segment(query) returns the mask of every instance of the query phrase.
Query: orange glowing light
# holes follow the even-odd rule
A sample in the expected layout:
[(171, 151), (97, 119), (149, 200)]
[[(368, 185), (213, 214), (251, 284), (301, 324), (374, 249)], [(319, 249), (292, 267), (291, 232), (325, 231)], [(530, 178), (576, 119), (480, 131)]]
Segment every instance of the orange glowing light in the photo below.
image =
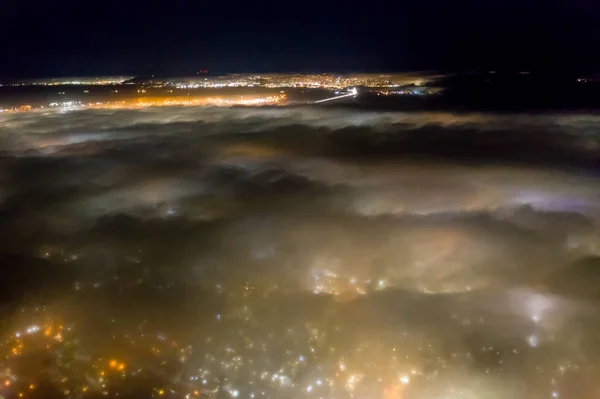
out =
[(393, 384), (385, 389), (384, 391), (384, 395), (385, 399), (402, 399), (403, 396), (404, 386), (400, 384)]

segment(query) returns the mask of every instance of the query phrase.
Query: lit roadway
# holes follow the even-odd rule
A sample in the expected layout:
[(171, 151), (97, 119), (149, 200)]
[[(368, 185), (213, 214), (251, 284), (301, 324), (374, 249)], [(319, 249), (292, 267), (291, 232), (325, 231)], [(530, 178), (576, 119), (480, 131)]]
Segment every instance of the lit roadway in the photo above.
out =
[(313, 102), (316, 103), (321, 103), (336, 100), (349, 97), (353, 97), (357, 95), (357, 90), (356, 88), (352, 88), (348, 94), (342, 95), (337, 96), (320, 100)]

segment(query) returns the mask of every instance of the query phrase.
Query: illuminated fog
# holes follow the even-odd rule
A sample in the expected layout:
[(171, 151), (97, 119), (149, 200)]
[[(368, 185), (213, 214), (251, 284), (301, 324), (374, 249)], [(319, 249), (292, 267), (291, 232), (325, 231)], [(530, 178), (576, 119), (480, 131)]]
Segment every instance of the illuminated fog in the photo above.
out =
[(123, 397), (357, 398), (434, 399), (594, 398), (598, 396), (600, 304), (600, 195), (598, 115), (510, 115), (378, 112), (328, 107), (220, 108), (164, 107), (138, 110), (95, 110), (64, 113), (29, 113), (0, 116), (0, 260), (5, 271), (2, 312), (12, 321), (2, 329), (0, 377), (12, 396), (22, 389), (35, 396), (37, 384), (72, 397), (116, 396)]

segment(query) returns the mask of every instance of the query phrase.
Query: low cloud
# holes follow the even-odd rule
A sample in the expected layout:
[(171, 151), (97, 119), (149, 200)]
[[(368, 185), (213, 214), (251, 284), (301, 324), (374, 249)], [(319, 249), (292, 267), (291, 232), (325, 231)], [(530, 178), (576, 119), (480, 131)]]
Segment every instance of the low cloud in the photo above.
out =
[[(556, 397), (574, 391), (587, 398), (594, 390), (584, 379), (600, 368), (593, 331), (598, 322), (599, 180), (596, 171), (600, 143), (594, 131), (599, 119), (592, 115), (509, 115), (378, 112), (325, 107), (227, 108), (162, 107), (157, 109), (2, 115), (0, 170), (0, 247), (7, 274), (18, 267), (18, 278), (6, 280), (5, 286), (26, 288), (6, 290), (6, 300), (16, 304), (43, 301), (84, 330), (113, 318), (122, 330), (136, 325), (182, 337), (199, 350), (178, 373), (190, 378), (199, 365), (227, 378), (228, 389), (249, 395), (266, 383), (247, 374), (258, 363), (270, 382), (275, 374), (286, 376), (292, 397), (309, 397), (312, 391), (343, 398), (351, 394), (387, 398), (477, 397), (492, 392), (494, 398)], [(226, 347), (235, 347), (243, 361), (237, 368), (228, 368)], [(85, 344), (95, 352), (109, 344), (92, 334)], [(244, 331), (244, 337), (229, 334), (214, 321), (228, 320), (227, 330)], [(261, 353), (248, 349), (270, 340), (274, 342)], [(325, 391), (325, 378), (336, 380)], [(215, 347), (205, 347), (209, 335)], [(207, 367), (207, 356), (217, 359)]]

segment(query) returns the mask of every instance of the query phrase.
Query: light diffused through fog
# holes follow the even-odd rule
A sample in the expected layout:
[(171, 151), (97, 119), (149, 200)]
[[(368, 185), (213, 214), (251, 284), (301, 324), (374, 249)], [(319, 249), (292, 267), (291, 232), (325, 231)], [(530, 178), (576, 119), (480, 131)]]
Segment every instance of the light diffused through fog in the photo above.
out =
[(169, 107), (134, 110), (91, 110), (63, 114), (37, 112), (0, 116), (0, 253), (3, 270), (0, 388), (5, 397), (170, 397), (434, 399), (596, 398), (600, 392), (599, 297), (600, 284), (599, 231), (600, 202), (598, 117), (589, 115), (509, 115), (377, 112), (332, 108), (221, 108)]

